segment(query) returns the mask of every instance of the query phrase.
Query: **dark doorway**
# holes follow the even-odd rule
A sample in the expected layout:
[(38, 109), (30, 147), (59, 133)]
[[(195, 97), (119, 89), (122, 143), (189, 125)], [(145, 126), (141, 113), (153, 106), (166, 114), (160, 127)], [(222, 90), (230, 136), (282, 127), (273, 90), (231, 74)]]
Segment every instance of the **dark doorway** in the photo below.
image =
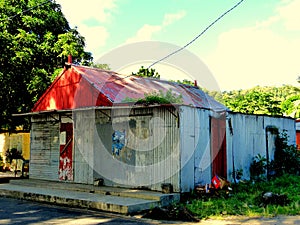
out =
[(227, 166), (226, 145), (226, 117), (225, 115), (218, 118), (210, 117), (210, 122), (211, 128), (210, 132), (211, 136), (211, 147), (212, 167), (212, 176), (213, 176), (217, 175), (227, 179)]

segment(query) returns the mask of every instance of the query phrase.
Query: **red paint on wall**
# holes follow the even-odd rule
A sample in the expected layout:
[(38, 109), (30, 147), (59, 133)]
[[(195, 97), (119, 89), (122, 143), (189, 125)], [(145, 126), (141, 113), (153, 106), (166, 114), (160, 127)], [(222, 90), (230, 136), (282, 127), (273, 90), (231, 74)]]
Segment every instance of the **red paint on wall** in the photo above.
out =
[(73, 180), (73, 124), (71, 123), (61, 123), (60, 132), (60, 151), (59, 172), (59, 180)]
[(213, 176), (217, 175), (223, 177), (223, 178), (227, 178), (227, 168), (226, 137), (226, 120), (225, 116), (220, 117), (222, 118), (217, 118), (211, 117), (211, 146), (212, 168), (212, 174)]
[(296, 131), (296, 144), (299, 151), (300, 149), (300, 131)]

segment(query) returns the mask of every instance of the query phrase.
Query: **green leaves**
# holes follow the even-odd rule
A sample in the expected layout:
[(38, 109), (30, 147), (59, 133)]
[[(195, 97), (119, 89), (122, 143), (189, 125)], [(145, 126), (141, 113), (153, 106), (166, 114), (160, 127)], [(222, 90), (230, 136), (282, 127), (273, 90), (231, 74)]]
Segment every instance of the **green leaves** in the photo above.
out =
[[(218, 95), (214, 94), (218, 97), (219, 102), (220, 101), (233, 111), (238, 112), (252, 114), (280, 115), (280, 116), (288, 114), (290, 108), (294, 109), (291, 105), (295, 97), (292, 97), (296, 95), (300, 92), (299, 88), (291, 86), (273, 87), (259, 87), (251, 88), (253, 89), (224, 92)], [(293, 99), (287, 100), (290, 97)], [(294, 114), (295, 117), (297, 114)]]
[(144, 68), (142, 65), (141, 67), (137, 73), (132, 73), (132, 75), (143, 77), (147, 77), (151, 78), (160, 79), (160, 74), (159, 76), (158, 72), (154, 71), (156, 70), (152, 68), (151, 69), (147, 68)]
[(56, 69), (63, 67), (68, 55), (72, 53), (74, 63), (87, 65), (92, 59), (91, 53), (84, 51), (85, 44), (84, 39), (76, 29), (71, 29), (58, 4), (51, 0), (46, 2), (43, 0), (16, 0), (12, 1), (4, 0), (0, 0), (0, 41), (1, 45), (0, 58), (0, 80), (1, 84), (0, 95), (0, 129), (6, 129), (13, 130), (16, 125), (21, 125), (27, 122), (22, 119), (14, 117), (11, 114), (30, 111), (34, 104), (50, 84), (51, 76)]

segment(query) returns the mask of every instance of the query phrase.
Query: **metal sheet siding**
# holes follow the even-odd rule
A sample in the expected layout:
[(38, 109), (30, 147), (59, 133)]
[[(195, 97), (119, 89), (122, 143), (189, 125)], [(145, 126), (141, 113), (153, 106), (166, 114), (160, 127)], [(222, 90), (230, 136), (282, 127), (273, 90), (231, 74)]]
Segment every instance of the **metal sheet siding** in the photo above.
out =
[(199, 127), (199, 121), (195, 119), (197, 119), (197, 113), (195, 108), (187, 107), (181, 107), (180, 110), (180, 165), (181, 171), (180, 175), (181, 181), (180, 186), (181, 184), (181, 192), (188, 192), (194, 189), (194, 175), (195, 177), (194, 170), (195, 164), (194, 160), (195, 142), (198, 138), (196, 136), (196, 130), (197, 124)]
[(32, 118), (31, 134), (30, 157), (30, 178), (38, 179), (53, 180), (58, 180), (59, 151), (59, 130), (58, 115), (54, 115), (51, 117), (43, 116), (39, 116)]
[(94, 155), (94, 134), (95, 114), (95, 110), (87, 110), (85, 111), (78, 111), (73, 113), (74, 127), (74, 160), (73, 164), (74, 170), (74, 182), (78, 183), (93, 184), (93, 177)]
[[(275, 147), (274, 144), (274, 137), (270, 133), (266, 132), (266, 128), (270, 126), (278, 128), (279, 132), (283, 132), (285, 129), (290, 137), (289, 141), (291, 145), (295, 143), (295, 128), (293, 120), (289, 118), (282, 118), (259, 115), (249, 115), (234, 113), (228, 113), (228, 118), (227, 122), (231, 121), (232, 131), (228, 123), (227, 128), (227, 148), (228, 170), (228, 178), (232, 178), (231, 174), (234, 169), (243, 169), (243, 179), (249, 179), (250, 177), (249, 168), (253, 158), (258, 154), (266, 157), (266, 150), (268, 145), (269, 153), (269, 159), (272, 160), (274, 156)], [(267, 142), (266, 135), (268, 135), (268, 144)]]
[[(95, 159), (94, 176), (97, 178), (103, 178), (106, 185), (128, 187), (146, 187), (155, 190), (161, 190), (161, 183), (172, 183), (174, 191), (179, 192), (179, 133), (177, 113), (174, 108), (156, 107), (155, 108), (125, 109), (113, 109), (111, 112), (102, 110), (97, 112), (95, 140)], [(118, 151), (113, 147), (112, 135), (116, 132), (123, 135), (125, 139), (124, 144)]]
[(209, 110), (190, 107), (184, 106), (180, 106), (180, 136), (181, 170), (181, 192), (187, 192), (193, 189), (195, 185), (202, 184), (210, 183), (212, 176), (212, 168), (211, 147), (210, 120), (210, 116), (218, 116)]

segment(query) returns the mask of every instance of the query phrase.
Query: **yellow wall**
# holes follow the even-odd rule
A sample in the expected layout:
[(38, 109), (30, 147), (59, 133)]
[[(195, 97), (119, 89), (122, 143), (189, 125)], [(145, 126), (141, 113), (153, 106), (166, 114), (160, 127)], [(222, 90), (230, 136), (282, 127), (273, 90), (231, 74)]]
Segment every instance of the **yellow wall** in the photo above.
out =
[(22, 152), (22, 154), (25, 159), (29, 159), (30, 157), (30, 133), (17, 133), (13, 134), (4, 133), (0, 134), (0, 153), (2, 157), (3, 157), (7, 149), (17, 148), (17, 150)]

